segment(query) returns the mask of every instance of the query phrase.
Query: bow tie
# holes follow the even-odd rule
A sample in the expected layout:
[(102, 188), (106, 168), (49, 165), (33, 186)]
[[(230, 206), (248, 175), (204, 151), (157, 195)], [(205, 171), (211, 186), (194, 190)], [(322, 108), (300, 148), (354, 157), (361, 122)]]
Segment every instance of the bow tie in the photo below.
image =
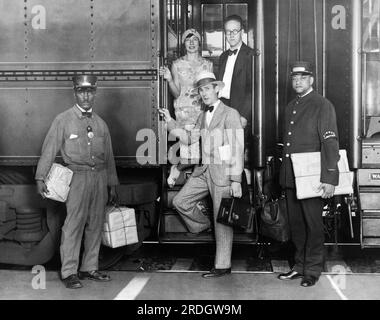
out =
[(214, 106), (210, 105), (212, 106), (206, 106), (204, 110), (205, 110), (205, 112), (209, 111), (210, 113), (214, 110)]
[(229, 56), (237, 54), (238, 49), (232, 50), (230, 50), (229, 48), (228, 53)]
[(82, 112), (82, 116), (90, 118), (92, 117), (92, 112)]

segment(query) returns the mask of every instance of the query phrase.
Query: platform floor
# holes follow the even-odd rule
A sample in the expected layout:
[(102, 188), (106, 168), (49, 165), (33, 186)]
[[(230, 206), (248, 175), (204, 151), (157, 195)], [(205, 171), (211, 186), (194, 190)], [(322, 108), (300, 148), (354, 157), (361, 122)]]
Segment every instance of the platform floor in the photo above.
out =
[(83, 281), (84, 288), (73, 290), (66, 289), (61, 282), (56, 272), (47, 272), (46, 277), (45, 289), (33, 289), (33, 278), (36, 274), (26, 271), (18, 271), (0, 270), (0, 300), (80, 300), (84, 299), (97, 300), (187, 300), (191, 299), (198, 300), (280, 300), (375, 300), (380, 299), (380, 274), (359, 274), (343, 275), (323, 274), (317, 284), (310, 288), (304, 288), (299, 285), (300, 280), (288, 281), (281, 281), (276, 278), (277, 273), (246, 273), (234, 272), (230, 275), (222, 278), (207, 280), (202, 278), (200, 273), (196, 272), (187, 273), (173, 272), (163, 272), (143, 273), (116, 271), (109, 272), (113, 281), (106, 283), (99, 283), (91, 281)]
[(212, 267), (214, 246), (196, 245), (165, 245), (149, 244), (142, 247), (131, 255), (126, 256), (108, 271), (113, 280), (108, 283), (99, 283), (91, 281), (83, 281), (84, 287), (77, 290), (66, 289), (59, 278), (59, 262), (53, 261), (38, 270), (45, 270), (38, 274), (29, 267), (0, 265), (0, 300), (15, 300), (24, 299), (53, 300), (112, 299), (131, 300), (249, 300), (374, 300), (380, 299), (380, 250), (362, 250), (357, 247), (344, 247), (337, 251), (332, 247), (325, 247), (325, 269), (319, 281), (314, 287), (304, 288), (300, 286), (300, 280), (288, 281), (277, 280), (278, 273), (289, 271), (288, 249), (271, 247), (263, 250), (256, 246), (241, 246), (233, 249), (232, 274), (218, 279), (202, 279), (201, 274)]

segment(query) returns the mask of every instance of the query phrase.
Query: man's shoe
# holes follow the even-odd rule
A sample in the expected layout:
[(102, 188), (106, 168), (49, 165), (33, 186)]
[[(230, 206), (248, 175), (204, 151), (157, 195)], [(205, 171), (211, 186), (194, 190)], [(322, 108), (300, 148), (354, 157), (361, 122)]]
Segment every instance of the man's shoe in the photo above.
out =
[(291, 280), (298, 279), (303, 277), (303, 275), (293, 270), (290, 271), (286, 273), (283, 273), (278, 276), (278, 279), (283, 280)]
[(196, 237), (201, 236), (212, 235), (213, 233), (212, 234), (212, 229), (210, 228), (207, 229), (197, 233), (188, 232), (184, 234), (187, 236), (190, 237)]
[(300, 285), (304, 287), (310, 287), (315, 285), (315, 284), (318, 280), (319, 279), (313, 276), (304, 276), (302, 280)]
[(95, 270), (96, 271), (82, 272), (81, 271), (77, 274), (79, 275), (79, 279), (83, 280), (85, 279), (97, 281), (104, 282), (110, 281), (111, 279), (108, 275), (100, 273), (99, 271)]
[(76, 289), (84, 287), (83, 286), (78, 277), (77, 274), (73, 274), (61, 280), (65, 284), (66, 288), (72, 289)]
[(202, 274), (202, 277), (205, 278), (213, 278), (220, 277), (224, 276), (228, 274), (231, 274), (231, 268), (224, 269), (220, 269), (212, 268), (208, 273)]

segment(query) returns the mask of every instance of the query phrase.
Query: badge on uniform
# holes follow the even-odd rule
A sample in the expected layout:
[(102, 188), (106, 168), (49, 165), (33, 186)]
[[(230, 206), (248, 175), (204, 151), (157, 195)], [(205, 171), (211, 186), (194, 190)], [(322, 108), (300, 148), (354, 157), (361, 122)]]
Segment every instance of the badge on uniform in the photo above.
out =
[(91, 126), (88, 126), (87, 129), (87, 134), (88, 138), (92, 139), (94, 136), (94, 134)]

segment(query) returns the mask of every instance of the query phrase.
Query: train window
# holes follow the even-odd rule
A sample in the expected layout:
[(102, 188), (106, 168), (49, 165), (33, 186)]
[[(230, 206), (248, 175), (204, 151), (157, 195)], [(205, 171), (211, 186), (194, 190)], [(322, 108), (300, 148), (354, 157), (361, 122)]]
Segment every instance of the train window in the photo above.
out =
[(202, 48), (202, 55), (205, 57), (217, 57), (222, 53), (224, 48), (223, 43), (223, 4), (203, 4), (202, 7), (202, 31), (203, 35)]
[(380, 116), (380, 0), (363, 0), (363, 77), (363, 94), (366, 116)]
[(247, 31), (246, 29), (248, 25), (248, 3), (228, 3), (226, 4), (202, 4), (202, 35), (203, 39), (202, 50), (202, 56), (207, 57), (217, 57), (225, 50), (229, 48), (227, 43), (225, 41), (223, 23), (224, 17), (234, 14), (241, 16), (243, 20), (245, 28), (243, 35), (243, 41), (247, 44)]

